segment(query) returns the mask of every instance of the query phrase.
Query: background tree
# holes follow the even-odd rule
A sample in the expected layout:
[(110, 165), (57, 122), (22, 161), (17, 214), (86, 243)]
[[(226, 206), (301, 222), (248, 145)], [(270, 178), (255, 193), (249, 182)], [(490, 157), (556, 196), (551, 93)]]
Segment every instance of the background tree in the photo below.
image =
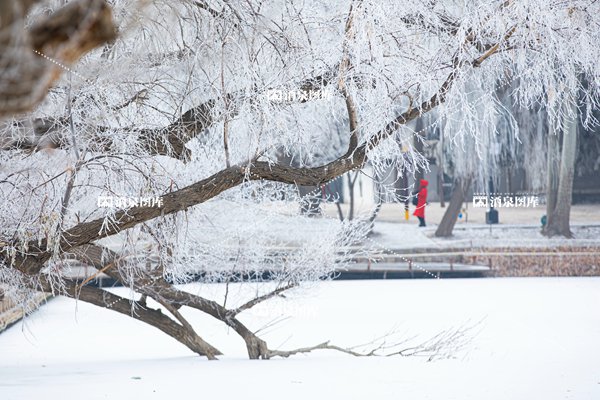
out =
[(548, 176), (547, 199), (547, 220), (542, 232), (548, 236), (560, 235), (571, 238), (570, 223), (570, 210), (572, 201), (573, 185), (577, 146), (578, 122), (578, 108), (576, 102), (576, 97), (567, 95), (560, 100), (559, 106), (562, 110), (554, 118), (558, 119), (557, 124), (562, 131), (562, 147), (558, 158), (559, 139), (556, 132), (549, 132), (548, 141)]

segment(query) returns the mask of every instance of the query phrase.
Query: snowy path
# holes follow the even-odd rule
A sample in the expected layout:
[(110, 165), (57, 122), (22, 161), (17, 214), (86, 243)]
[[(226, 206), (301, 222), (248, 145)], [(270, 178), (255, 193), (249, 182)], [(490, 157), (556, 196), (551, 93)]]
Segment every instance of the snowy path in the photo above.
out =
[(509, 225), (505, 224), (492, 226), (479, 224), (459, 225), (454, 229), (452, 237), (446, 238), (438, 238), (434, 236), (436, 226), (429, 226), (425, 228), (420, 228), (415, 225), (389, 222), (382, 222), (376, 221), (374, 227), (374, 235), (373, 239), (379, 246), (398, 251), (410, 251), (421, 248), (442, 249), (466, 247), (547, 247), (566, 246), (579, 247), (600, 247), (600, 225), (572, 225), (571, 229), (574, 235), (573, 239), (566, 239), (562, 237), (549, 238), (542, 235), (539, 226), (531, 225)]
[[(599, 399), (600, 393), (600, 278), (513, 278), (505, 279), (328, 282), (294, 296), (294, 300), (276, 300), (248, 313), (244, 318), (255, 329), (284, 313), (292, 317), (267, 330), (267, 337), (272, 347), (288, 348), (300, 345), (315, 344), (327, 339), (343, 345), (362, 343), (394, 328), (405, 337), (420, 334), (425, 338), (443, 329), (485, 319), (466, 351), (459, 352), (456, 359), (428, 362), (421, 358), (356, 358), (328, 351), (284, 360), (246, 361), (243, 344), (224, 328), (192, 311), (186, 310), (201, 334), (227, 354), (220, 362), (209, 362), (193, 355), (176, 342), (149, 327), (106, 310), (63, 298), (54, 300), (22, 324), (16, 325), (0, 336), (0, 399), (154, 399), (181, 398), (308, 399), (511, 399)], [(218, 298), (222, 287), (211, 286), (201, 289)]]

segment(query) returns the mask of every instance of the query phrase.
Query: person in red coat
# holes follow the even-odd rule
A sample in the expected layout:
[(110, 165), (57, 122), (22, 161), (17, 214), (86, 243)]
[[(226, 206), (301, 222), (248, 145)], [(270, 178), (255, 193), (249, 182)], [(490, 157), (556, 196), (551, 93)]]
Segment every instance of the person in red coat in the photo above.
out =
[(425, 209), (427, 198), (427, 191), (428, 181), (424, 179), (421, 179), (420, 184), (420, 188), (417, 197), (417, 202), (416, 209), (413, 214), (415, 216), (419, 219), (419, 227), (426, 227), (425, 220)]

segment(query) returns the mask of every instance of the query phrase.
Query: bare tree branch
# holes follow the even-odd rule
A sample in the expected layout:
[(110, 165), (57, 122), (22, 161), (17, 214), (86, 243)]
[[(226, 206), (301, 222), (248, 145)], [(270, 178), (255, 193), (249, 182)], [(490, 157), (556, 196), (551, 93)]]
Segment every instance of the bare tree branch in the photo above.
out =
[(280, 295), (282, 293), (297, 286), (295, 283), (291, 283), (284, 286), (278, 288), (264, 295), (255, 298), (238, 307), (235, 309), (228, 312), (228, 316), (234, 317), (242, 312), (251, 308), (267, 300)]
[[(65, 281), (64, 291), (60, 291), (59, 294), (64, 294), (85, 302), (123, 314), (146, 323), (162, 331), (185, 345), (193, 351), (212, 360), (223, 353), (205, 341), (191, 329), (187, 328), (186, 325), (180, 325), (167, 316), (162, 313), (160, 309), (154, 309), (147, 307), (135, 307), (134, 302), (130, 300), (100, 289), (88, 286), (80, 287), (74, 282), (69, 281)], [(55, 289), (46, 278), (40, 278), (39, 283), (44, 291), (50, 293), (56, 292)], [(39, 289), (37, 286), (32, 289)]]
[[(88, 135), (92, 146), (90, 151), (109, 152), (113, 144), (107, 132), (124, 132), (138, 137), (143, 148), (151, 155), (157, 155), (170, 156), (184, 161), (189, 159), (190, 153), (184, 145), (224, 118), (231, 118), (235, 116), (237, 108), (235, 104), (237, 97), (242, 95), (242, 91), (224, 95), (223, 99), (216, 98), (208, 100), (196, 106), (189, 109), (167, 126), (159, 128), (137, 128), (98, 126), (91, 126), (84, 124), (74, 124), (81, 135)], [(67, 148), (70, 144), (67, 135), (66, 129), (69, 123), (68, 117), (59, 117), (55, 118), (37, 118), (32, 121), (32, 125), (24, 137), (4, 138), (0, 139), (0, 149), (11, 150), (37, 151), (49, 148)], [(307, 79), (298, 84), (301, 90), (306, 92), (319, 89), (331, 83), (334, 75), (333, 70)], [(222, 101), (226, 101), (228, 113), (224, 115), (217, 112)], [(16, 121), (15, 126), (27, 130), (26, 121)], [(300, 103), (308, 102), (308, 99), (301, 99)], [(129, 101), (134, 101), (138, 93)]]
[[(454, 357), (456, 352), (462, 349), (470, 343), (472, 334), (474, 330), (479, 324), (475, 324), (471, 326), (462, 326), (458, 328), (445, 330), (424, 341), (413, 346), (405, 347), (406, 340), (387, 343), (390, 338), (391, 334), (369, 344), (351, 347), (343, 347), (332, 344), (328, 341), (312, 346), (299, 348), (287, 351), (279, 350), (269, 350), (268, 357), (281, 357), (286, 358), (298, 354), (303, 354), (312, 352), (318, 350), (331, 350), (340, 352), (357, 357), (389, 357), (393, 356), (414, 357), (425, 357), (430, 361), (437, 359), (451, 358)], [(360, 351), (356, 350), (357, 347), (366, 347), (368, 350)]]
[[(358, 133), (359, 126), (356, 105), (352, 96), (349, 91), (344, 74), (348, 73), (352, 66), (349, 51), (350, 42), (354, 40), (355, 32), (353, 26), (354, 15), (356, 11), (354, 2), (351, 4), (347, 19), (345, 29), (344, 56), (340, 65), (340, 73), (339, 88), (344, 98), (349, 119), (350, 135), (349, 143), (347, 153), (349, 155), (358, 147)], [(357, 9), (363, 1), (360, 0), (356, 3)]]

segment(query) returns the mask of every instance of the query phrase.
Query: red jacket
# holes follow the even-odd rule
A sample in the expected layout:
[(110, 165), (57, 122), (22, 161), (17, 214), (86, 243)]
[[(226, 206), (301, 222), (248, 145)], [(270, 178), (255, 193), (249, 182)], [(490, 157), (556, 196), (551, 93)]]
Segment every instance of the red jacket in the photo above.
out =
[(425, 216), (425, 209), (427, 198), (427, 191), (428, 181), (424, 179), (423, 178), (420, 182), (420, 189), (418, 195), (418, 200), (417, 207), (413, 214), (415, 216), (424, 218)]

